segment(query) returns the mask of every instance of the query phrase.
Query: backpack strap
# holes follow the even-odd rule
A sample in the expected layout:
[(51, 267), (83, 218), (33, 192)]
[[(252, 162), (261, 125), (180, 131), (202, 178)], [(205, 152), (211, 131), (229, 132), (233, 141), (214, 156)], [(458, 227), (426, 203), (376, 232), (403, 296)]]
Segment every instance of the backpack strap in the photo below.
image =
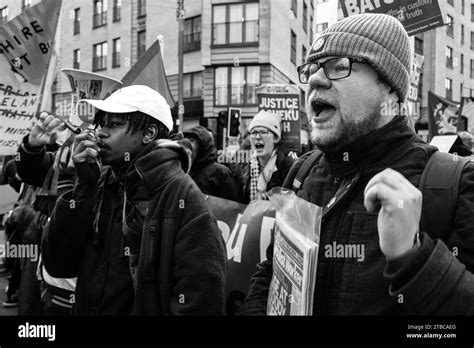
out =
[[(316, 163), (318, 163), (323, 154), (320, 150), (314, 150), (311, 154), (302, 164), (298, 170), (291, 184), (291, 190), (297, 192), (301, 187), (304, 181), (308, 176), (310, 171)], [(283, 186), (286, 187), (285, 183)]]
[(451, 232), (455, 215), (459, 192), (459, 184), (464, 166), (471, 161), (471, 157), (461, 157), (450, 154), (437, 151), (430, 158), (421, 176), (419, 184), (419, 188), (422, 193), (422, 211), (420, 225), (421, 231), (427, 232), (433, 238), (438, 238), (446, 242)]

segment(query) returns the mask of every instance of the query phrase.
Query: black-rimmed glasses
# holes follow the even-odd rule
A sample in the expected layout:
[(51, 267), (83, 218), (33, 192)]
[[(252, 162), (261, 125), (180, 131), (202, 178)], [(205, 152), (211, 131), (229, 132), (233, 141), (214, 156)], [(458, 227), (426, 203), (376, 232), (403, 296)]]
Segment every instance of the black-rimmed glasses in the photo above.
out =
[(324, 72), (326, 77), (330, 80), (335, 80), (342, 79), (347, 77), (351, 74), (352, 66), (352, 62), (366, 63), (366, 61), (362, 59), (349, 57), (339, 57), (330, 59), (322, 63), (312, 62), (306, 63), (301, 65), (297, 68), (299, 79), (302, 84), (308, 84), (310, 77), (322, 68)]

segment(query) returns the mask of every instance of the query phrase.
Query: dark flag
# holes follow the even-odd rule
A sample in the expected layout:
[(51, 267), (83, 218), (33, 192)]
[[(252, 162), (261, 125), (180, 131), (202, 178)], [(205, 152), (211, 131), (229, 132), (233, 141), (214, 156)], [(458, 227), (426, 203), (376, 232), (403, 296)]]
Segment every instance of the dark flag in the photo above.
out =
[(431, 92), (428, 92), (428, 114), (429, 136), (430, 141), (434, 136), (446, 134), (456, 134), (457, 130), (458, 116), (459, 104), (445, 98), (443, 98)]
[(175, 102), (171, 94), (166, 76), (160, 48), (159, 42), (157, 39), (138, 60), (122, 79), (123, 86), (136, 85), (145, 85), (157, 91), (164, 97), (171, 108), (174, 108)]

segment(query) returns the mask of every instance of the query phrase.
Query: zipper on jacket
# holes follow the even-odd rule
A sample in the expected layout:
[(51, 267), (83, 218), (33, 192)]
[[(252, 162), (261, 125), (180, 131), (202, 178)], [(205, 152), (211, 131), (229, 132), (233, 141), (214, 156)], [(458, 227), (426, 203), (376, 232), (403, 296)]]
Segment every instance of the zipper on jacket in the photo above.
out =
[[(321, 223), (323, 222), (328, 213), (332, 211), (342, 200), (346, 196), (350, 193), (353, 188), (361, 175), (356, 174), (347, 185), (342, 179), (342, 183), (346, 186), (341, 190), (340, 186), (336, 192), (336, 193), (326, 206), (327, 210), (323, 212)], [(325, 289), (322, 295), (323, 300), (321, 305), (322, 313), (326, 315), (327, 305), (327, 298), (329, 291), (330, 284), (330, 280), (332, 277), (335, 259), (333, 258), (329, 262), (328, 279)], [(343, 219), (339, 223), (336, 233), (335, 240), (337, 241), (339, 235), (340, 229), (340, 225)]]

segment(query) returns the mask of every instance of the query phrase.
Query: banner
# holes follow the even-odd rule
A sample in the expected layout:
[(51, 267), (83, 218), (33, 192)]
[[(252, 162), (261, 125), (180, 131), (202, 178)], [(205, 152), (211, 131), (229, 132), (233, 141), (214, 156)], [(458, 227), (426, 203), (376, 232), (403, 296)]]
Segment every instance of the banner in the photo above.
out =
[(206, 196), (209, 208), (218, 221), (218, 225), (221, 230), (224, 239), (226, 243), (228, 266), (226, 282), (226, 315), (233, 315), (237, 312), (248, 292), (251, 278), (256, 271), (256, 265), (262, 261), (266, 260), (266, 250), (270, 242), (273, 231), (275, 219), (275, 212), (271, 207), (269, 201), (255, 201), (247, 206), (239, 203), (211, 196)]
[(459, 129), (457, 130), (465, 130), (471, 134), (474, 134), (474, 99), (472, 98), (463, 98), (461, 104), (459, 116), (460, 116), (461, 120), (462, 121), (458, 123), (459, 126), (462, 122), (463, 126), (462, 129), (457, 128)]
[(444, 25), (443, 18), (439, 5), (438, 0), (399, 0), (395, 1), (381, 0), (339, 0), (343, 13), (344, 17), (348, 17), (354, 15), (362, 13), (382, 13), (390, 15), (399, 19), (407, 32), (410, 36)]
[(281, 145), (286, 152), (293, 151), (301, 153), (301, 130), (300, 93), (299, 88), (295, 85), (273, 85), (269, 84), (261, 86), (256, 89), (258, 104), (258, 111), (263, 110), (275, 113), (281, 117)]
[(415, 129), (414, 124), (420, 117), (420, 113), (421, 107), (418, 102), (418, 89), (421, 72), (424, 59), (424, 56), (414, 53), (414, 57), (412, 63), (412, 68), (410, 76), (410, 82), (406, 105), (407, 104), (408, 111), (407, 115), (409, 124), (413, 130)]
[(175, 104), (175, 102), (170, 91), (165, 71), (160, 48), (159, 42), (157, 39), (139, 59), (129, 71), (122, 79), (123, 86), (136, 85), (145, 85), (157, 91), (164, 97), (172, 109)]
[(439, 96), (431, 92), (428, 92), (428, 115), (429, 137), (430, 141), (435, 135), (449, 134), (453, 134), (457, 133), (457, 125), (459, 104)]
[(49, 64), (61, 6), (61, 0), (43, 0), (41, 3), (26, 9), (19, 15), (4, 25), (0, 27), (0, 70), (2, 78), (0, 85), (0, 155), (11, 155), (15, 153), (21, 140), (29, 131), (35, 118), (35, 113), (39, 106), (42, 89)]

